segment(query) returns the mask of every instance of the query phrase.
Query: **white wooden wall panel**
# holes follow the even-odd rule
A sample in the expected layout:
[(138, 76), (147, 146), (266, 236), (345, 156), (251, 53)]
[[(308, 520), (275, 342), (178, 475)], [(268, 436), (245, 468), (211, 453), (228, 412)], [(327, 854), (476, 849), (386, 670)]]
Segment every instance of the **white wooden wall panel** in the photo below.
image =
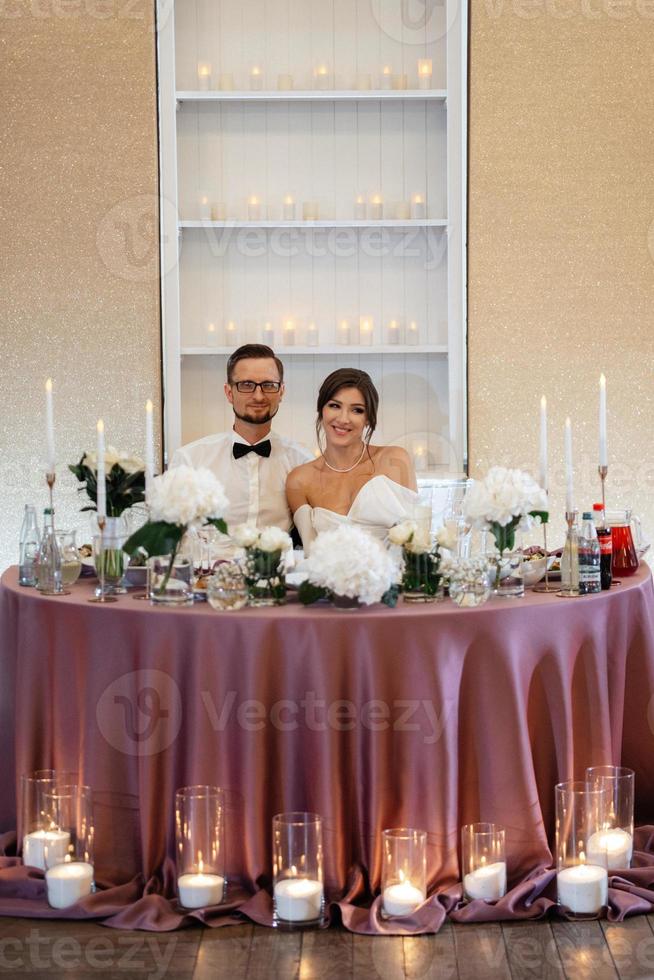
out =
[[(246, 220), (248, 196), (258, 195), (262, 220), (281, 221), (284, 195), (293, 195), (298, 220), (305, 201), (318, 201), (321, 219), (351, 221), (356, 195), (383, 195), (385, 219), (417, 193), (426, 197), (429, 219), (454, 219), (457, 227), (397, 229), (361, 228), (183, 229), (179, 267), (181, 349), (205, 349), (230, 345), (227, 323), (237, 324), (236, 343), (261, 339), (264, 321), (275, 324), (275, 344), (285, 361), (288, 391), (276, 428), (313, 447), (314, 404), (320, 381), (337, 366), (354, 365), (369, 371), (379, 387), (382, 402), (377, 439), (427, 449), (429, 466), (462, 470), (464, 378), (459, 361), (448, 363), (447, 347), (461, 359), (464, 332), (463, 259), (466, 238), (460, 194), (466, 183), (455, 169), (466, 148), (447, 145), (464, 131), (447, 114), (463, 114), (465, 15), (448, 0), (432, 5), (392, 0), (177, 0), (174, 24), (159, 41), (174, 45), (177, 91), (198, 89), (198, 62), (210, 63), (213, 88), (230, 72), (236, 89), (248, 91), (251, 67), (258, 64), (264, 75), (263, 89), (277, 89), (278, 74), (292, 73), (296, 90), (313, 88), (315, 68), (324, 64), (338, 90), (356, 87), (358, 74), (369, 73), (376, 89), (383, 64), (408, 77), (409, 88), (417, 87), (418, 58), (432, 59), (434, 88), (448, 89), (448, 103), (427, 99), (219, 101), (167, 103), (165, 125), (173, 127), (177, 143), (177, 210), (182, 221), (200, 218), (200, 197), (226, 205), (228, 219)], [(187, 441), (232, 424), (222, 391), (225, 355), (184, 355), (181, 368), (182, 440)], [(412, 320), (419, 325), (418, 345), (436, 345), (443, 353), (384, 350), (391, 318), (399, 321), (403, 332)], [(365, 352), (337, 347), (337, 323), (346, 318), (357, 337), (361, 316), (374, 322), (374, 346)], [(295, 345), (303, 347), (309, 322), (318, 325), (320, 346), (314, 354), (296, 354), (284, 346), (284, 322), (293, 320)]]

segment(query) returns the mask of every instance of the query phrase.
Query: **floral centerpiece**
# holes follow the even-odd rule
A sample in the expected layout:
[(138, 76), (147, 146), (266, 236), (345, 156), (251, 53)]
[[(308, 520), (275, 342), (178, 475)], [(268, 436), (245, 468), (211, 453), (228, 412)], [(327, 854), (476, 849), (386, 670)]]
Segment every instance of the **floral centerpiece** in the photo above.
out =
[[(491, 530), (497, 550), (495, 592), (518, 595), (524, 591), (519, 566), (521, 554), (514, 564), (511, 557), (515, 549), (516, 531), (528, 529), (536, 519), (546, 523), (548, 518), (546, 493), (529, 474), (521, 470), (495, 466), (490, 469), (483, 480), (473, 481), (466, 493), (463, 503), (464, 516), (471, 526), (483, 530)], [(513, 581), (503, 588), (501, 584), (507, 577)], [(507, 563), (509, 568), (508, 576), (506, 572)], [(515, 578), (521, 580), (516, 585)]]
[(248, 589), (248, 604), (256, 606), (280, 605), (285, 601), (286, 591), (283, 562), (283, 556), (292, 546), (292, 540), (286, 532), (277, 527), (271, 526), (260, 530), (252, 525), (244, 524), (236, 527), (231, 533), (232, 540), (245, 550), (245, 576)]
[(149, 521), (132, 534), (124, 545), (124, 549), (130, 556), (142, 550), (147, 554), (151, 560), (158, 559), (158, 566), (162, 570), (157, 575), (156, 583), (151, 583), (150, 590), (151, 598), (161, 601), (179, 601), (188, 598), (187, 590), (175, 588), (175, 564), (183, 537), (188, 529), (210, 525), (223, 533), (227, 533), (227, 527), (222, 517), (228, 504), (222, 485), (209, 469), (203, 468), (196, 469), (185, 466), (179, 466), (153, 478), (148, 495)]
[(431, 534), (422, 529), (414, 520), (406, 520), (390, 528), (388, 536), (390, 543), (401, 547), (403, 564), (401, 587), (405, 602), (427, 602), (436, 600), (441, 578), (439, 571), (440, 555), (437, 541), (433, 540)]
[[(145, 465), (141, 459), (108, 446), (105, 452), (106, 523), (101, 554), (96, 556), (96, 568), (100, 573), (99, 562), (102, 566), (103, 578), (108, 593), (126, 591), (120, 586), (126, 562), (122, 546), (126, 525), (120, 519), (124, 512), (145, 499)], [(69, 469), (77, 478), (80, 483), (78, 491), (86, 494), (91, 502), (81, 508), (82, 512), (97, 510), (97, 452), (85, 452), (77, 465), (69, 465)]]
[(337, 529), (319, 534), (312, 546), (310, 555), (305, 566), (309, 578), (299, 588), (299, 598), (306, 605), (323, 598), (331, 599), (335, 605), (354, 608), (359, 605), (369, 605), (380, 602), (393, 607), (397, 601), (400, 572), (398, 564), (383, 544), (367, 532), (350, 524), (345, 524)]
[[(124, 511), (145, 500), (145, 464), (139, 457), (132, 456), (108, 446), (105, 453), (106, 491), (107, 518), (120, 517)], [(86, 452), (77, 465), (69, 465), (69, 469), (82, 485), (78, 488), (79, 492), (86, 492), (92, 503), (81, 508), (82, 512), (97, 510), (97, 452)]]

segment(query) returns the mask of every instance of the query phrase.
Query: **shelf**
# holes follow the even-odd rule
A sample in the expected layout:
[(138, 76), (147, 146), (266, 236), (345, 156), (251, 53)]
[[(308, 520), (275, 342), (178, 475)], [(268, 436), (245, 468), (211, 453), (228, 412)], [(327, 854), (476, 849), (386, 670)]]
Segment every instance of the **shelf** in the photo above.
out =
[[(275, 351), (279, 356), (306, 355), (320, 356), (329, 355), (367, 354), (371, 355), (390, 354), (430, 354), (447, 355), (448, 351), (447, 345), (389, 345), (379, 346), (371, 345), (367, 346), (357, 345), (283, 346), (275, 346)], [(234, 347), (181, 347), (181, 356), (201, 356), (214, 355), (227, 356), (233, 353)]]
[(407, 89), (403, 90), (330, 90), (326, 91), (304, 90), (274, 90), (260, 91), (238, 90), (186, 91), (176, 91), (177, 103), (204, 102), (258, 102), (325, 101), (329, 102), (340, 101), (353, 101), (384, 100), (393, 101), (424, 100), (445, 102), (447, 98), (447, 91), (443, 89)]
[(363, 220), (350, 219), (342, 220), (282, 220), (278, 221), (266, 220), (234, 220), (222, 221), (187, 219), (178, 222), (179, 228), (196, 229), (210, 228), (223, 229), (271, 229), (294, 228), (306, 230), (312, 230), (318, 228), (413, 228), (431, 227), (446, 228), (448, 224), (447, 218), (438, 219), (397, 219)]

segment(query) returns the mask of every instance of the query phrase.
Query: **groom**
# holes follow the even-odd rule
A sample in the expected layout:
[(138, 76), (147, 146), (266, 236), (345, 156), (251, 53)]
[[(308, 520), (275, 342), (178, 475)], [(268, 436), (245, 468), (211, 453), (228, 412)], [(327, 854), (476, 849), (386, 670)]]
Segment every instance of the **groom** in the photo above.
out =
[(204, 437), (177, 450), (170, 466), (184, 465), (209, 468), (222, 483), (229, 502), (229, 509), (224, 516), (229, 528), (247, 522), (260, 527), (272, 525), (288, 531), (293, 523), (285, 492), (286, 477), (292, 469), (313, 457), (306, 449), (271, 432), (271, 425), (284, 395), (283, 364), (270, 347), (257, 344), (245, 344), (232, 353), (227, 364), (227, 380), (224, 386), (225, 394), (234, 411), (233, 431)]

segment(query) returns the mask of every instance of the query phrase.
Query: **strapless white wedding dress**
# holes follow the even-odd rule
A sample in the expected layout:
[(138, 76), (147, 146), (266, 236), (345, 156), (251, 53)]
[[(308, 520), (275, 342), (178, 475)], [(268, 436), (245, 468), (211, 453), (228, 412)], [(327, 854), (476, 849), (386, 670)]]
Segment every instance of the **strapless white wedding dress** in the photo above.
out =
[(365, 530), (384, 542), (390, 528), (401, 521), (412, 518), (418, 499), (418, 493), (395, 482), (385, 475), (378, 475), (369, 480), (358, 492), (347, 514), (340, 514), (323, 507), (312, 507), (308, 504), (304, 504), (295, 512), (294, 523), (301, 537), (305, 556), (310, 553), (311, 544), (318, 534), (335, 529), (345, 524), (353, 524)]

